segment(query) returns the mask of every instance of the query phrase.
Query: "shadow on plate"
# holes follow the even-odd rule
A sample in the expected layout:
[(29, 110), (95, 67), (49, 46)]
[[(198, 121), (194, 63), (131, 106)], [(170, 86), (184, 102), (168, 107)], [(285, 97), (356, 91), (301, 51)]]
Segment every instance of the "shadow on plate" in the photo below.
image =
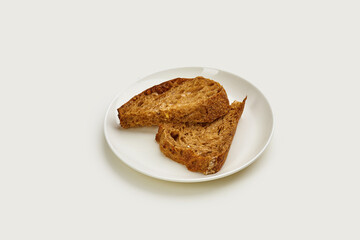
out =
[(176, 197), (205, 194), (210, 193), (224, 187), (228, 187), (236, 182), (237, 184), (250, 175), (255, 173), (266, 159), (267, 154), (269, 151), (271, 143), (259, 158), (252, 164), (239, 172), (223, 178), (205, 182), (189, 183), (170, 182), (150, 177), (136, 171), (126, 165), (112, 152), (104, 137), (103, 139), (103, 152), (108, 163), (120, 180), (125, 182), (139, 189), (157, 194)]

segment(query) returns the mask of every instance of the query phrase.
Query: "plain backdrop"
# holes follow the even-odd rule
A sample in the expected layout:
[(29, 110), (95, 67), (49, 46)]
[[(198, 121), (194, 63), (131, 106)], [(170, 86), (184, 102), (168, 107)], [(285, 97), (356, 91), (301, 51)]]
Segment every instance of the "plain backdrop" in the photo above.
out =
[[(360, 83), (360, 4), (358, 0), (249, 1), (137, 1), (67, 1), (5, 1), (0, 3), (0, 239), (246, 239), (360, 239), (360, 206), (360, 157), (358, 152), (360, 131), (359, 97)], [(237, 174), (216, 181), (192, 184), (171, 183), (150, 178), (127, 167), (110, 151), (104, 139), (103, 124), (106, 109), (117, 93), (143, 76), (164, 69), (184, 66), (202, 66), (218, 68), (237, 74), (257, 86), (267, 97), (273, 109), (275, 120), (275, 132), (268, 149), (255, 163)]]

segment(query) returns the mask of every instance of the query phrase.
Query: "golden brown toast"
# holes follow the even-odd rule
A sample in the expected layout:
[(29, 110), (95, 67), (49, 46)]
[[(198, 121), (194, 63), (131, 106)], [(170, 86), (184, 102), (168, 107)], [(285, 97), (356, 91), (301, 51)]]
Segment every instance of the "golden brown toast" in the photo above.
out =
[(226, 159), (228, 153), (240, 118), (244, 109), (246, 98), (241, 102), (234, 101), (231, 105), (230, 111), (225, 115), (210, 123), (169, 123), (160, 125), (156, 137), (156, 141), (160, 144), (160, 149), (165, 155), (173, 160), (186, 166), (191, 171), (202, 173), (206, 175), (215, 173), (219, 171), (223, 165)]
[(123, 128), (158, 125), (165, 123), (171, 123), (198, 122), (198, 123), (211, 122), (227, 113), (230, 108), (229, 103), (225, 89), (218, 83), (212, 80), (201, 77), (194, 78), (178, 78), (161, 83), (150, 88), (135, 96), (117, 110), (120, 123)]

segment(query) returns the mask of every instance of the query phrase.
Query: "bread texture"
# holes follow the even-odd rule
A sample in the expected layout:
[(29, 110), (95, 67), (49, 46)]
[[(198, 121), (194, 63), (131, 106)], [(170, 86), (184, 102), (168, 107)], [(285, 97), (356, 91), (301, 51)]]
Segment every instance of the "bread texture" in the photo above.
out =
[(212, 80), (200, 76), (195, 78), (178, 78), (161, 83), (150, 88), (137, 95), (132, 98), (118, 109), (118, 116), (120, 120), (120, 125), (124, 128), (159, 125), (165, 123), (176, 123), (195, 122), (202, 123), (211, 122), (220, 117), (225, 115), (230, 109), (229, 102), (225, 89), (218, 83)]
[(160, 149), (164, 154), (166, 156), (173, 160), (186, 166), (191, 171), (202, 173), (206, 175), (215, 173), (219, 171), (223, 165), (226, 159), (240, 118), (243, 112), (246, 100), (246, 97), (242, 102), (234, 101), (231, 105), (230, 111), (225, 115), (210, 123), (169, 123), (160, 125), (156, 137), (156, 141), (160, 144)]

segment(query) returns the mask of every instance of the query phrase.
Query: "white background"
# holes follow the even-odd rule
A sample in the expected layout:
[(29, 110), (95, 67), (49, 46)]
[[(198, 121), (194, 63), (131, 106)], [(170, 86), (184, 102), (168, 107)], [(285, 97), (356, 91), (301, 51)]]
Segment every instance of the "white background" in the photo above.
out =
[[(360, 5), (358, 0), (250, 1), (65, 1), (5, 1), (0, 4), (0, 239), (273, 239), (360, 239), (360, 201), (359, 190), (360, 176), (359, 138), (360, 24)], [(156, 71), (179, 66), (206, 66), (230, 71), (250, 81), (266, 95), (273, 109), (275, 118), (275, 131), (272, 141), (264, 155), (252, 165), (239, 173), (223, 179), (205, 183), (185, 184), (166, 182), (147, 177), (125, 166), (108, 148), (103, 135), (103, 121), (107, 107), (118, 92), (141, 77)]]

